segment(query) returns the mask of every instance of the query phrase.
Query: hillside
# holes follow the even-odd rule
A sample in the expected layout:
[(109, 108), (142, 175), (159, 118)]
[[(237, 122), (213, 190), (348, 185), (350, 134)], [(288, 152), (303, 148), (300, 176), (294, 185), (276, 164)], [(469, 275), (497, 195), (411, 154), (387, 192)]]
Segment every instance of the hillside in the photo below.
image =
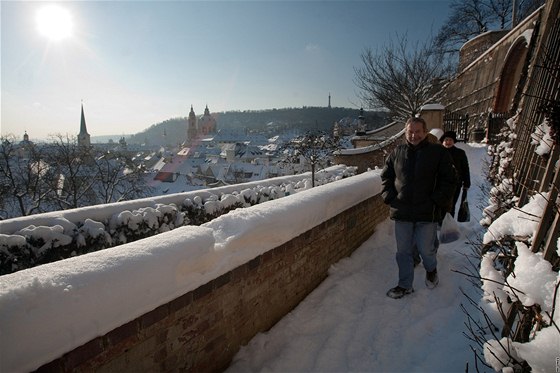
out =
[[(335, 121), (345, 118), (358, 118), (360, 110), (349, 108), (305, 107), (301, 108), (294, 108), (274, 109), (258, 111), (234, 111), (211, 113), (217, 120), (219, 129), (227, 128), (244, 130), (254, 132), (276, 134), (280, 131), (287, 130), (299, 130), (303, 132), (307, 130), (316, 129), (330, 132)], [(186, 133), (187, 117), (182, 117), (169, 119), (153, 125), (141, 132), (126, 138), (128, 144), (142, 144), (147, 142), (151, 145), (175, 144), (184, 141)], [(366, 121), (369, 129), (377, 128), (387, 123), (386, 114), (382, 112), (365, 112)], [(203, 113), (197, 113), (198, 116)]]

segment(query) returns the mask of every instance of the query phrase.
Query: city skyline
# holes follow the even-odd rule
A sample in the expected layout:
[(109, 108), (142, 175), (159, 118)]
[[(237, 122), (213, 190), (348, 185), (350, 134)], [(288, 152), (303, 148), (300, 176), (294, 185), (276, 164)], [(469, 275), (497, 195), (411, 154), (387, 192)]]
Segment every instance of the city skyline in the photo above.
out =
[(399, 0), (395, 1), (261, 1), (85, 2), (69, 1), (54, 3), (63, 11), (62, 15), (39, 15), (50, 2), (2, 2), (2, 91), (1, 134), (21, 137), (26, 130), (32, 139), (42, 139), (55, 134), (77, 134), (80, 121), (80, 109), (83, 102), (90, 135), (97, 136), (136, 133), (167, 119), (187, 116), (192, 105), (198, 115), (208, 106), (212, 112), (255, 110), (310, 106), (327, 106), (330, 94), (332, 106), (360, 108), (354, 81), (354, 69), (361, 66), (360, 54), (367, 48), (376, 49), (386, 45), (398, 35), (407, 35), (411, 42), (422, 41), (436, 33), (448, 17), (450, 1)]

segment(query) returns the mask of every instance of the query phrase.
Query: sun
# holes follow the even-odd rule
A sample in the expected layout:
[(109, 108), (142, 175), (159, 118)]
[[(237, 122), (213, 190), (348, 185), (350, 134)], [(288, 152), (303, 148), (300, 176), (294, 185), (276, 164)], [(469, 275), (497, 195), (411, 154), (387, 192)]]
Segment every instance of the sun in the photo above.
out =
[(48, 5), (39, 9), (36, 14), (36, 23), (38, 32), (49, 40), (52, 41), (59, 41), (71, 37), (73, 32), (73, 21), (70, 12), (66, 9), (57, 5)]

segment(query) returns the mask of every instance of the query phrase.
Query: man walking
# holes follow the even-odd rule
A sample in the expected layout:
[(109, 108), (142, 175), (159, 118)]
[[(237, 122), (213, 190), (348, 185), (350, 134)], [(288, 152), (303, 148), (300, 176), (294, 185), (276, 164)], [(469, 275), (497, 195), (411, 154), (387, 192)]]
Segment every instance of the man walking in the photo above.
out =
[(396, 259), (399, 271), (399, 284), (386, 293), (391, 298), (400, 298), (413, 292), (414, 269), (413, 250), (415, 245), (418, 249), (426, 270), (426, 286), (431, 289), (438, 285), (437, 264), (437, 227), (450, 207), (455, 189), (455, 172), (449, 152), (442, 145), (430, 143), (427, 138), (428, 131), (426, 123), (422, 118), (414, 117), (406, 121), (405, 132), (406, 143), (396, 147), (387, 159), (381, 175), (382, 181), (382, 197), (385, 203), (390, 205), (390, 218), (395, 221), (395, 233), (397, 248)]

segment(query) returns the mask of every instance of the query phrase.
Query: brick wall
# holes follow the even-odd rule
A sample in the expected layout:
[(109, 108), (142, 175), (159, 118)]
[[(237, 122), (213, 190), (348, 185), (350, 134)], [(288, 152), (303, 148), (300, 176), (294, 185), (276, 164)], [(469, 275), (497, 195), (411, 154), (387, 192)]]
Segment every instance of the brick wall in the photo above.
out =
[(163, 372), (176, 371), (224, 371), (240, 347), (248, 343), (253, 336), (270, 328), (290, 311), (324, 280), (331, 265), (350, 254), (371, 236), (378, 224), (388, 217), (388, 209), (379, 196), (374, 196), (351, 208), (284, 244), (275, 248), (198, 288), (66, 354), (62, 357), (42, 367), (37, 371), (79, 372), (84, 371), (108, 372), (155, 371)]

